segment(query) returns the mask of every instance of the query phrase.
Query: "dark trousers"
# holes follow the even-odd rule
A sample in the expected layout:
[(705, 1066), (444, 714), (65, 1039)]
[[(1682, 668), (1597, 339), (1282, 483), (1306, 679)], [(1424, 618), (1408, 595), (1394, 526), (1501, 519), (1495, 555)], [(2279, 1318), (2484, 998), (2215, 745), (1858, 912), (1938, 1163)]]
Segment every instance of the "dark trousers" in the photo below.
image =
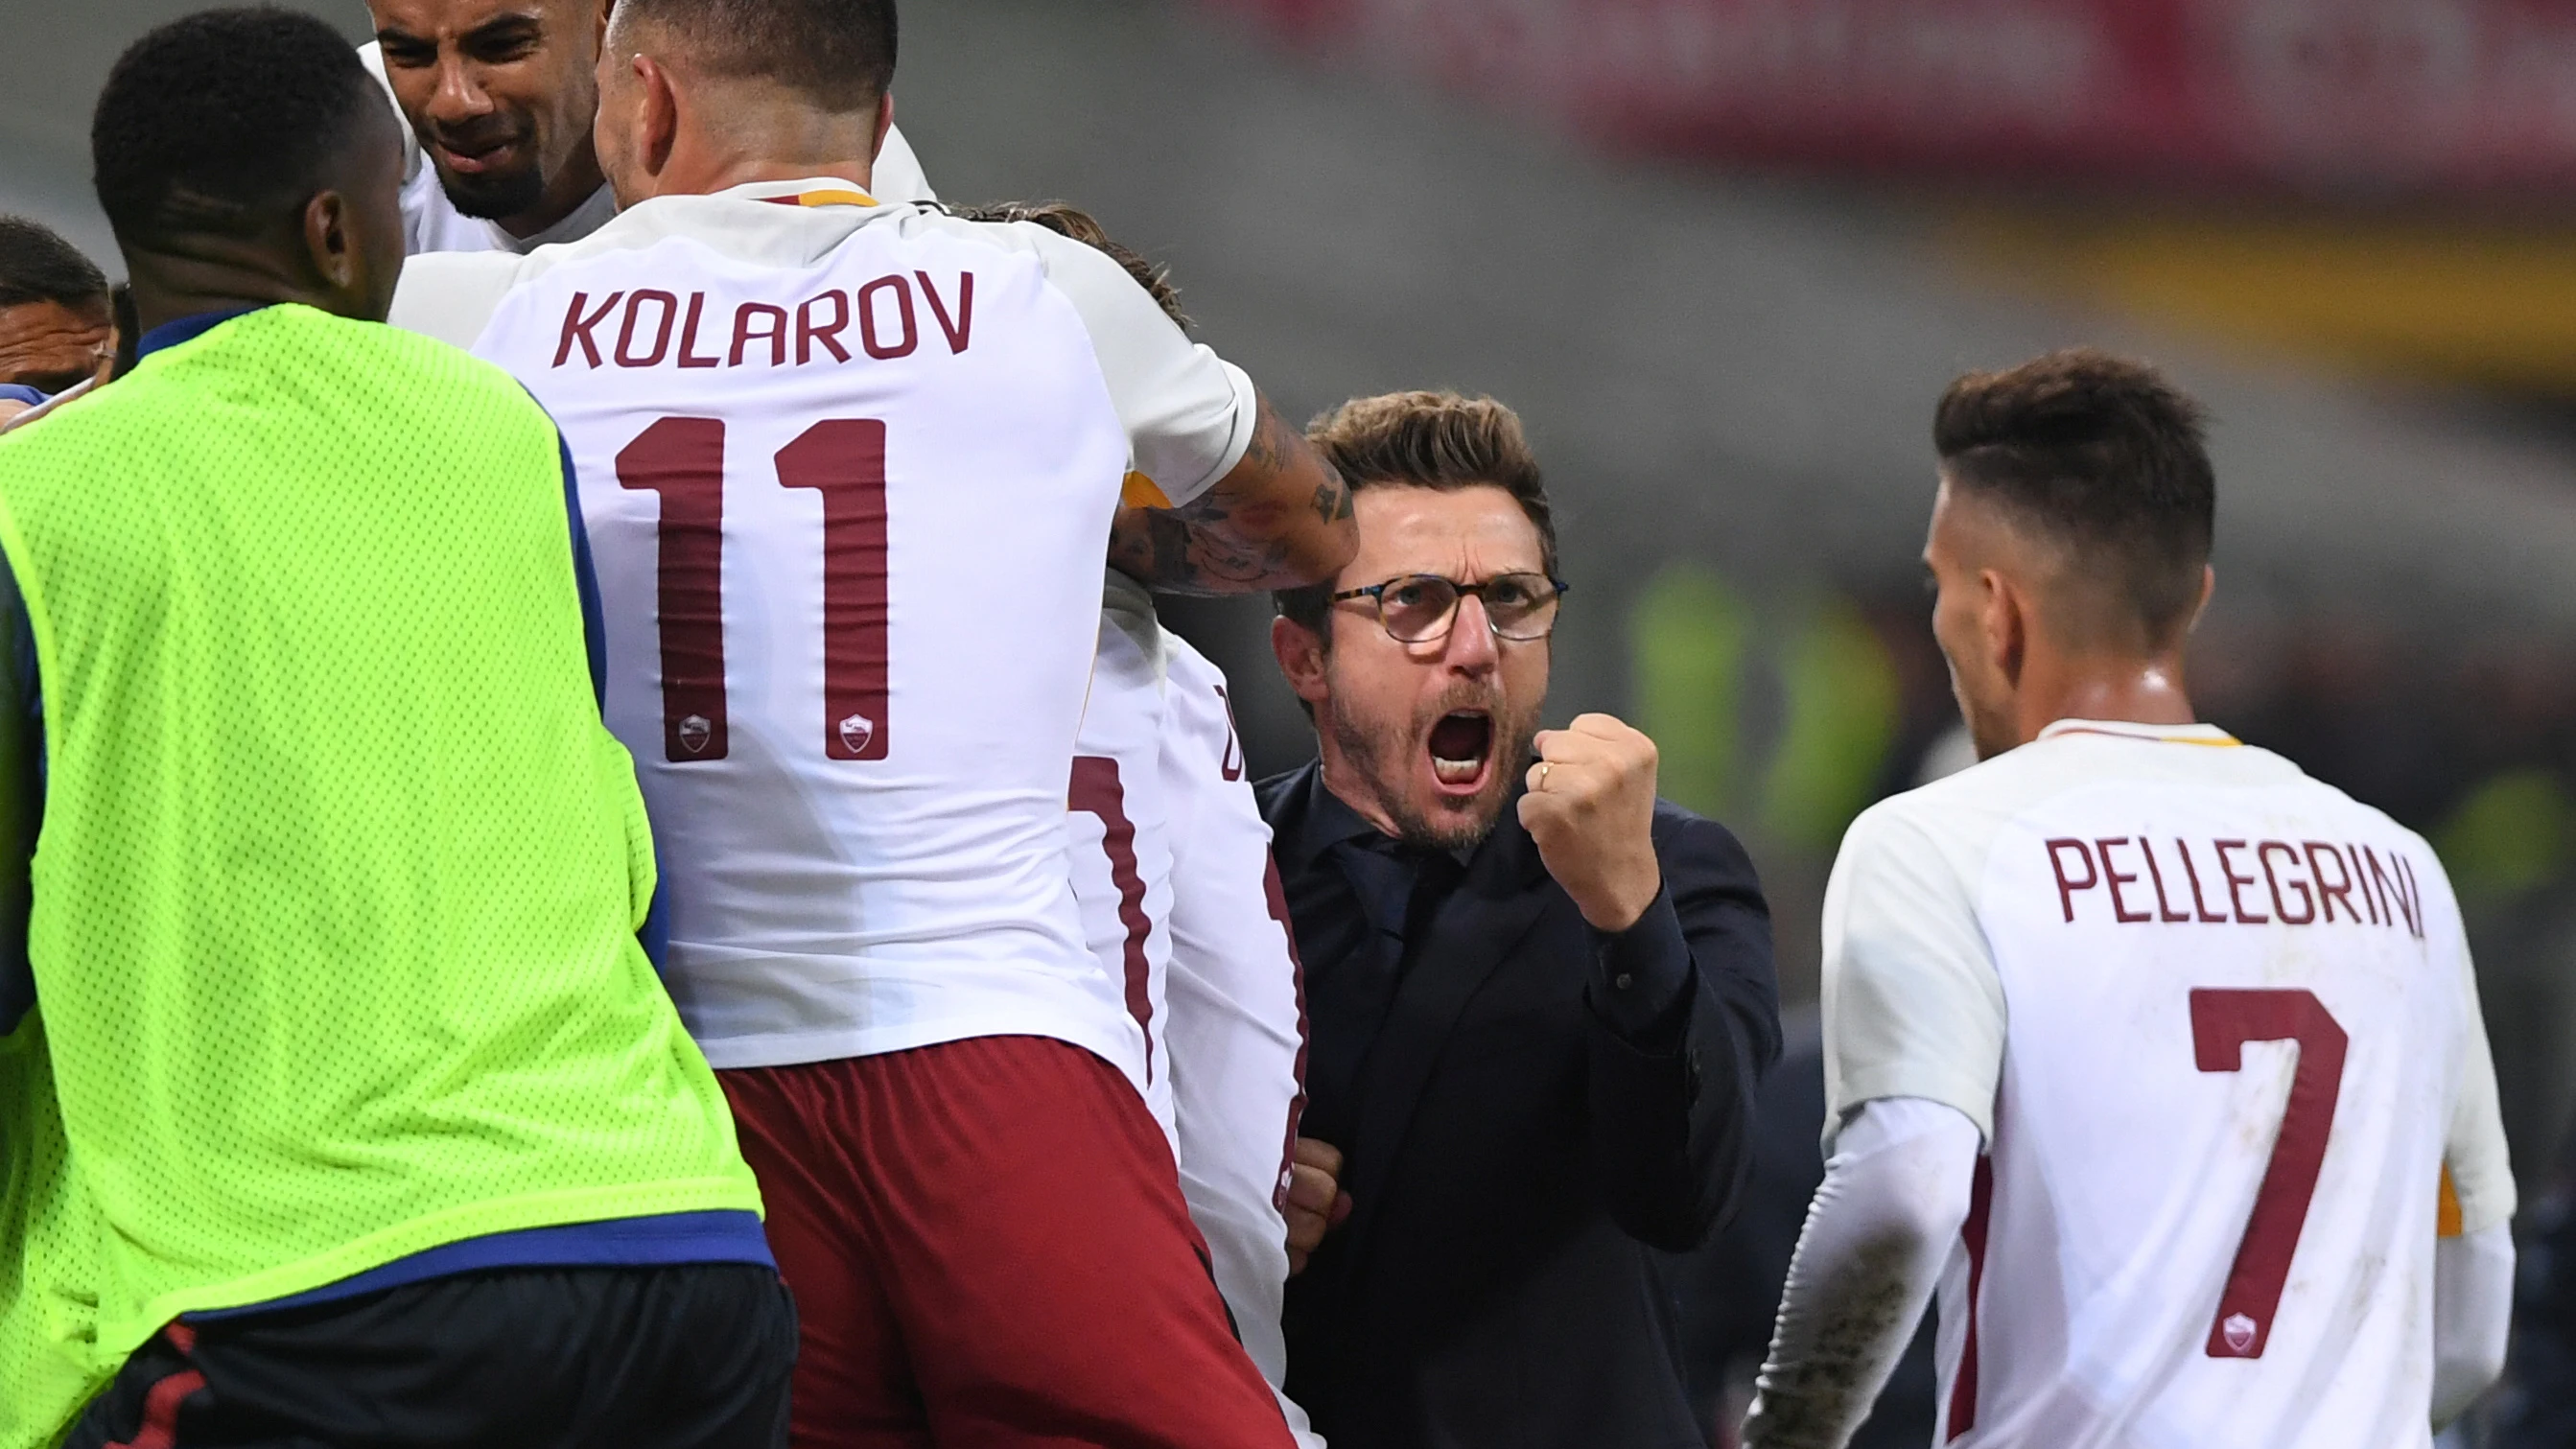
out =
[(133, 1354), (107, 1391), (90, 1405), (67, 1442), (68, 1449), (469, 1449), (773, 1449), (786, 1443), (789, 1381), (798, 1341), (794, 1308), (776, 1273), (757, 1265), (710, 1265), (497, 1270), (453, 1276), (305, 1308), (174, 1323)]

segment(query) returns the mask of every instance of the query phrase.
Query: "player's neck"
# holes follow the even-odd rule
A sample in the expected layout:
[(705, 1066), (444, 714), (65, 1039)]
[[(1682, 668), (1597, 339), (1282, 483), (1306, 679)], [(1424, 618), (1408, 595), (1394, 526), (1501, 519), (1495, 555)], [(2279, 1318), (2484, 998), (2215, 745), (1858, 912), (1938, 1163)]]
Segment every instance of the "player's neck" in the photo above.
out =
[(279, 303), (300, 303), (335, 312), (343, 310), (340, 300), (294, 276), (291, 269), (261, 254), (254, 246), (227, 238), (208, 238), (204, 248), (185, 251), (125, 250), (138, 329), (145, 334), (167, 323), (210, 313), (239, 311)]
[(868, 118), (779, 105), (760, 110), (747, 106), (724, 125), (687, 128), (674, 137), (666, 159), (651, 178), (651, 194), (710, 194), (752, 183), (825, 179), (845, 181), (864, 193), (871, 183), (876, 134)]
[(556, 226), (588, 202), (606, 184), (591, 138), (584, 134), (573, 153), (549, 183), (537, 206), (523, 213), (495, 220), (494, 224), (513, 238), (524, 240)]
[(2186, 688), (2179, 654), (2142, 659), (2093, 657), (2032, 661), (2016, 700), (2015, 723), (2023, 743), (2035, 740), (2043, 729), (2061, 720), (2076, 719), (2156, 725), (2187, 725), (2199, 722)]
[(710, 144), (675, 147), (670, 161), (654, 179), (653, 195), (710, 194), (753, 183), (823, 179), (843, 180), (865, 193), (872, 180), (872, 166), (867, 158), (807, 152), (799, 148), (741, 148)]

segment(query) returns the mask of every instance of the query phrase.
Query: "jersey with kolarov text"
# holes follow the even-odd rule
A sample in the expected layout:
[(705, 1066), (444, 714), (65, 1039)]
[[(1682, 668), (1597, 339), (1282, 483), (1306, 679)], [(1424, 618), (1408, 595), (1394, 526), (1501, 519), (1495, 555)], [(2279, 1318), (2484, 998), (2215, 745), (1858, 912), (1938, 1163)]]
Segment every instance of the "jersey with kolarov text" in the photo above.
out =
[(879, 206), (841, 181), (810, 180), (646, 200), (581, 242), (535, 252), (413, 258), (392, 320), (469, 346), (518, 376), (561, 423), (575, 466), (606, 614), (609, 725), (635, 753), (671, 905), (670, 992), (715, 1066), (781, 1066), (1012, 1033), (1081, 1045), (1144, 1082), (1143, 1044), (1121, 989), (1090, 956), (1065, 868), (1067, 780), (1095, 647), (1109, 521), (1131, 468), (1177, 503), (1194, 499), (1241, 460), (1257, 416), (1249, 380), (1183, 335), (1114, 260), (1035, 225), (970, 223), (909, 205)]
[(1942, 1442), (2100, 1449), (2224, 1446), (2413, 1449), (2428, 1442), (2436, 1233), (2474, 1232), (2509, 1219), (2515, 1199), (2459, 909), (2424, 840), (2275, 756), (2211, 729), (2061, 721), (2028, 746), (1870, 809), (1850, 829), (1827, 892), (1824, 935), (1829, 1132), (1871, 1099), (1916, 1097), (1953, 1106), (1985, 1133), (1970, 1216), (1939, 1287)]
[[(1185, 1202), (1210, 1251), (1211, 1271), (1247, 1353), (1276, 1393), (1284, 1383), (1286, 1354), (1280, 1321), (1287, 1275), (1285, 1201), (1287, 1161), (1302, 1103), (1304, 1032), (1301, 981), (1264, 822), (1253, 797), (1221, 672), (1185, 641), (1161, 629), (1147, 590), (1113, 569), (1107, 573), (1098, 649), (1068, 794), (1068, 871), (1102, 975), (1118, 982), (1147, 1044), (1145, 1100), (1174, 1146)], [(1317, 1444), (1302, 1409), (1281, 1396), (1282, 1411), (1302, 1443)]]

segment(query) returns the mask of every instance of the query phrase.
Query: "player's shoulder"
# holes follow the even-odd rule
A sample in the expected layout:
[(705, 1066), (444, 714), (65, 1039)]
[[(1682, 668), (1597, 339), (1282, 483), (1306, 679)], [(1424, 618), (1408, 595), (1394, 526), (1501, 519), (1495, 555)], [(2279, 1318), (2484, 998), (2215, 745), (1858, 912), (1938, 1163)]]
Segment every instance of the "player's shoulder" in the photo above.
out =
[(393, 326), (461, 348), (471, 348), (509, 292), (532, 274), (533, 257), (500, 251), (426, 253), (409, 257), (398, 282), (388, 318)]
[(512, 293), (567, 273), (576, 283), (589, 266), (630, 253), (651, 251), (672, 240), (706, 242), (707, 227), (687, 210), (653, 201), (619, 213), (591, 234), (571, 241), (541, 246), (523, 254), (506, 250), (428, 252), (410, 257), (399, 280), (389, 320), (395, 325), (460, 347), (473, 348)]
[(1998, 823), (2049, 792), (2050, 780), (2021, 749), (1885, 797), (1861, 811), (1846, 830), (1843, 852), (1921, 840), (1957, 847), (1991, 834)]
[(1052, 282), (1077, 288), (1133, 283), (1122, 265), (1103, 251), (1032, 221), (983, 219), (961, 215), (940, 203), (924, 203), (902, 207), (902, 214), (887, 219), (904, 234), (911, 237), (934, 236), (1027, 259)]

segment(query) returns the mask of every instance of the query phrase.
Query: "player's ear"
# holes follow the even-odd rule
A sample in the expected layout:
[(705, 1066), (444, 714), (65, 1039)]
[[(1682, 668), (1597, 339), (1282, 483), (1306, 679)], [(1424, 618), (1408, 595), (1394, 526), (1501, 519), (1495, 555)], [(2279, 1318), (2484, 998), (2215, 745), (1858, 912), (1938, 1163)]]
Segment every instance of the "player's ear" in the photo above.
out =
[(1979, 620), (1989, 662), (2007, 685), (2018, 687), (2026, 660), (2031, 622), (2026, 599), (2011, 577), (1990, 568), (1980, 574), (1986, 596)]
[(639, 54), (631, 60), (640, 90), (636, 119), (638, 129), (636, 162), (647, 175), (659, 176), (668, 166), (679, 135), (679, 99), (670, 73), (651, 57)]
[(2203, 616), (2214, 594), (2215, 582), (2214, 566), (2204, 564), (2198, 596), (2191, 610), (2183, 632), (2186, 638), (2195, 629)]
[(346, 198), (337, 190), (325, 189), (308, 198), (301, 215), (302, 240), (310, 263), (328, 290), (338, 295), (356, 291), (363, 265), (351, 224), (351, 210)]
[(871, 165), (880, 153), (893, 125), (894, 103), (893, 95), (889, 92), (880, 96), (877, 104), (873, 136), (870, 149)]
[(1271, 644), (1283, 675), (1298, 697), (1311, 705), (1319, 705), (1329, 697), (1329, 690), (1325, 680), (1323, 640), (1316, 632), (1283, 616), (1276, 616), (1271, 625)]

